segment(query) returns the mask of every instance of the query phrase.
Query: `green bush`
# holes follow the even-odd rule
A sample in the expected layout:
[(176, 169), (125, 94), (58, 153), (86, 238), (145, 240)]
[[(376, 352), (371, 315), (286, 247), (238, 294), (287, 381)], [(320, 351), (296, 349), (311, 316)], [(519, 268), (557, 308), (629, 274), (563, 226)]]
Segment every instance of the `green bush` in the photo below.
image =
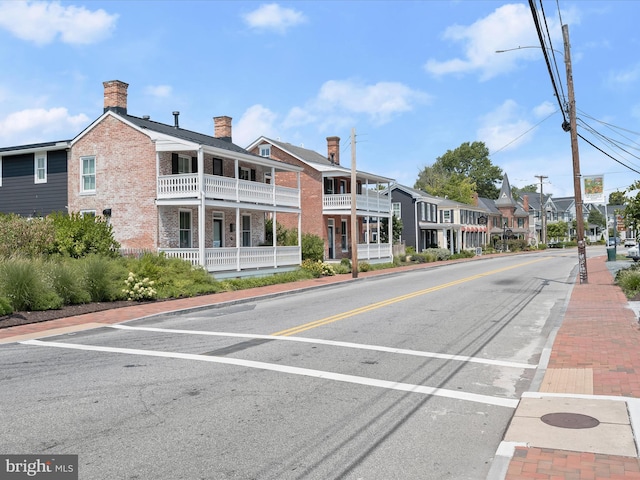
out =
[(0, 258), (7, 258), (14, 255), (19, 255), (31, 258), (35, 258), (48, 252), (51, 245), (55, 237), (55, 230), (52, 222), (45, 218), (25, 218), (15, 214), (0, 214)]
[(125, 298), (121, 291), (120, 285), (122, 280), (127, 274), (123, 267), (107, 257), (99, 255), (90, 255), (81, 259), (80, 268), (81, 268), (84, 288), (89, 294), (92, 302), (99, 302), (112, 301)]
[(475, 252), (468, 250), (461, 250), (461, 251), (457, 253), (450, 256), (450, 259), (471, 258), (475, 256)]
[(114, 257), (119, 256), (118, 250), (121, 245), (113, 238), (113, 228), (104, 218), (88, 215), (82, 215), (78, 213), (65, 214), (56, 212), (50, 215), (55, 229), (55, 238), (50, 249), (51, 253), (78, 258), (92, 254)]
[(324, 242), (321, 237), (308, 233), (302, 234), (302, 243), (301, 248), (302, 260), (323, 261), (324, 257)]
[(7, 315), (13, 313), (13, 308), (10, 302), (7, 298), (1, 297), (0, 298), (0, 315)]
[(45, 284), (43, 273), (42, 262), (19, 257), (15, 257), (6, 260), (0, 264), (0, 296), (8, 299), (14, 311), (42, 310), (60, 308), (62, 300), (49, 285)]
[(430, 263), (434, 262), (438, 260), (434, 252), (430, 252), (424, 251), (425, 252), (415, 253), (412, 256), (412, 260), (418, 263)]
[(442, 248), (429, 248), (424, 250), (422, 253), (425, 254), (429, 254), (433, 255), (436, 259), (438, 261), (447, 260), (451, 257), (451, 253), (448, 249)]
[(146, 300), (152, 300), (157, 298), (157, 292), (153, 287), (155, 282), (151, 280), (147, 277), (141, 278), (132, 272), (130, 272), (126, 280), (124, 281), (125, 287), (122, 291), (129, 300), (141, 301)]
[(615, 282), (621, 287), (627, 298), (631, 298), (640, 293), (640, 271), (635, 264), (632, 267), (618, 271), (615, 278)]
[(87, 303), (91, 301), (91, 297), (88, 291), (83, 288), (83, 279), (77, 262), (72, 259), (59, 259), (45, 263), (45, 274), (48, 278), (51, 285), (56, 293), (62, 300), (63, 304), (68, 305)]
[(368, 262), (362, 261), (364, 262), (359, 262), (358, 267), (358, 271), (361, 272), (366, 272), (370, 270), (371, 268), (370, 264)]

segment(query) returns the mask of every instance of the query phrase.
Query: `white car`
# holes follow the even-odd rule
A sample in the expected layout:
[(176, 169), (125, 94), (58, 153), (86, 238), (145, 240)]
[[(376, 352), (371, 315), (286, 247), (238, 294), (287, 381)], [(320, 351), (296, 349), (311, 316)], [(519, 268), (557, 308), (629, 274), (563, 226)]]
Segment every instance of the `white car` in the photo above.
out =
[(640, 251), (638, 246), (634, 245), (627, 250), (627, 257), (632, 259), (636, 262), (640, 260)]
[(624, 242), (624, 246), (627, 247), (632, 247), (636, 246), (636, 240), (633, 238), (626, 238)]

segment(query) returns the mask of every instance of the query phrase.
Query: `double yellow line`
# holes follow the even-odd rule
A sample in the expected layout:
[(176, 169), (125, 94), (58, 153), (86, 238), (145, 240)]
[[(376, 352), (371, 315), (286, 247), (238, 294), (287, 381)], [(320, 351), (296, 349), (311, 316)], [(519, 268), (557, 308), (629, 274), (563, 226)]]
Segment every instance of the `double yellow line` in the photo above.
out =
[(338, 314), (284, 330), (271, 334), (277, 336), (290, 336), (321, 326), (325, 325), (357, 315), (413, 298), (481, 278), (546, 260), (552, 257), (545, 257), (511, 266), (493, 270), (432, 287), (396, 297)]

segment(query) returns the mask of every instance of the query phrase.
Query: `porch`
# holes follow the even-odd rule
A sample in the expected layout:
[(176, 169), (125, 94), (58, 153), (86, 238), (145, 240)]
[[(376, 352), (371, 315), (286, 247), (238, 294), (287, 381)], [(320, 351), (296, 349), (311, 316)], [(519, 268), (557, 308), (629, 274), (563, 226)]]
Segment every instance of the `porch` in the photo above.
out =
[[(368, 212), (373, 215), (376, 213), (389, 213), (391, 210), (391, 201), (390, 197), (373, 192), (368, 192), (365, 194), (356, 194), (356, 210), (363, 212)], [(340, 211), (345, 212), (350, 211), (352, 202), (350, 193), (345, 194), (323, 194), (323, 214), (332, 214)]]
[(202, 190), (206, 199), (226, 200), (236, 202), (243, 202), (274, 206), (299, 207), (300, 203), (299, 189), (286, 187), (265, 183), (207, 174), (203, 175), (203, 186), (200, 180), (201, 176), (195, 173), (158, 176), (157, 185), (157, 200), (172, 199), (199, 199)]

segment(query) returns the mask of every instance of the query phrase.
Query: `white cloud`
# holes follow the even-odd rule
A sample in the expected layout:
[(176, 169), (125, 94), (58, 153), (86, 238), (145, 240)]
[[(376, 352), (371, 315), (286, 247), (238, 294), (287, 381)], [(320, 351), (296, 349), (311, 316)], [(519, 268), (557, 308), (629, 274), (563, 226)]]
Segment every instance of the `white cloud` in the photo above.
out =
[(172, 93), (172, 87), (168, 85), (157, 85), (155, 86), (151, 85), (146, 87), (144, 91), (147, 95), (164, 98), (169, 97)]
[(248, 108), (237, 123), (233, 128), (233, 142), (238, 145), (245, 146), (249, 144), (261, 136), (273, 137), (276, 130), (275, 123), (278, 117), (275, 113), (260, 104), (256, 104)]
[(640, 64), (636, 64), (624, 70), (619, 71), (615, 72), (611, 72), (608, 77), (608, 83), (615, 88), (616, 87), (622, 85), (627, 85), (636, 83), (640, 77)]
[(307, 125), (316, 121), (317, 120), (317, 116), (307, 110), (300, 107), (293, 107), (289, 112), (286, 117), (283, 123), (283, 127), (286, 128)]
[(275, 3), (262, 5), (257, 9), (243, 16), (245, 22), (249, 27), (260, 30), (273, 31), (283, 34), (289, 28), (306, 22), (307, 20), (303, 13), (292, 9), (282, 7)]
[(0, 139), (11, 139), (12, 142), (35, 143), (50, 141), (52, 136), (61, 135), (72, 138), (89, 123), (89, 119), (85, 114), (71, 115), (65, 107), (58, 107), (47, 110), (42, 108), (28, 109), (12, 113), (0, 121)]
[(425, 103), (430, 100), (429, 95), (419, 91), (413, 90), (405, 85), (397, 82), (381, 82), (371, 85), (349, 80), (330, 80), (323, 84), (316, 98), (312, 103), (317, 110), (324, 112), (363, 114), (368, 115), (373, 122), (379, 125), (389, 122), (392, 117), (400, 113), (412, 110), (416, 104)]
[(558, 107), (552, 103), (548, 101), (544, 101), (544, 102), (534, 108), (533, 111), (534, 115), (538, 118), (542, 118), (550, 115), (559, 109)]
[[(468, 26), (455, 25), (447, 28), (444, 34), (444, 39), (463, 45), (464, 51), (463, 58), (457, 58), (441, 61), (433, 59), (429, 59), (425, 66), (426, 71), (436, 76), (441, 76), (449, 74), (462, 74), (479, 72), (481, 80), (486, 80), (515, 68), (518, 61), (525, 59), (540, 59), (542, 54), (539, 48), (523, 49), (514, 52), (496, 53), (497, 50), (503, 50), (525, 46), (538, 46), (539, 42), (535, 29), (530, 9), (524, 4), (507, 4), (498, 8), (489, 15)], [(549, 17), (548, 24), (553, 40), (561, 41), (561, 31), (558, 23)]]
[(477, 133), (479, 140), (484, 142), (490, 152), (509, 150), (521, 145), (532, 138), (530, 135), (524, 135), (533, 127), (530, 123), (523, 119), (525, 112), (512, 100), (507, 100), (495, 110), (481, 118), (481, 125)]
[(109, 36), (114, 28), (118, 15), (108, 13), (101, 9), (90, 11), (83, 7), (69, 6), (63, 6), (58, 2), (44, 2), (7, 0), (0, 2), (0, 28), (4, 28), (19, 38), (40, 45), (52, 43), (59, 35), (62, 42), (75, 45), (95, 43)]

